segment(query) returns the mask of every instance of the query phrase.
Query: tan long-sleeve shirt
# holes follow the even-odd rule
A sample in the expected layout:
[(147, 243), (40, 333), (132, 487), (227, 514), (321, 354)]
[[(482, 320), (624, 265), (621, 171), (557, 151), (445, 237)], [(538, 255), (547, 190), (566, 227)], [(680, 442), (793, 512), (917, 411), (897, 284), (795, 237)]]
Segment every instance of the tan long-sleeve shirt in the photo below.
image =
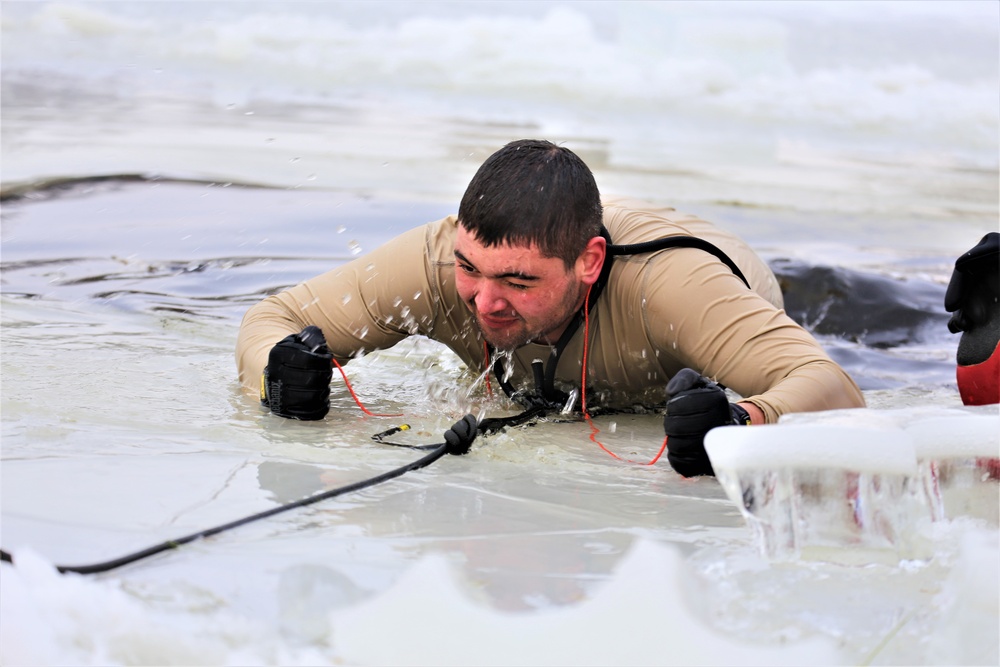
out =
[[(769, 423), (786, 413), (864, 406), (864, 400), (856, 384), (821, 348), (814, 338), (784, 313), (779, 285), (767, 265), (740, 239), (698, 218), (639, 201), (605, 197), (604, 222), (615, 244), (629, 244), (677, 235), (695, 236), (715, 244), (734, 260), (750, 283), (752, 291), (720, 260), (700, 249), (680, 248), (614, 258), (607, 286), (590, 313), (588, 329), (579, 328), (563, 352), (556, 371), (557, 387), (580, 387), (584, 334), (588, 335), (587, 387), (589, 407), (662, 406), (667, 382), (678, 371), (687, 366), (725, 385), (762, 410)], [(449, 346), (471, 369), (485, 369), (484, 345), (469, 309), (460, 301), (455, 286), (454, 241), (458, 222), (454, 215), (402, 234), (371, 253), (262, 301), (245, 314), (237, 342), (237, 363), (242, 384), (257, 391), (270, 348), (281, 339), (312, 324), (321, 328), (335, 357), (342, 363), (361, 353), (387, 348), (409, 335), (423, 335)], [(528, 344), (514, 351), (512, 384), (531, 383), (530, 361), (550, 358), (549, 345)]]

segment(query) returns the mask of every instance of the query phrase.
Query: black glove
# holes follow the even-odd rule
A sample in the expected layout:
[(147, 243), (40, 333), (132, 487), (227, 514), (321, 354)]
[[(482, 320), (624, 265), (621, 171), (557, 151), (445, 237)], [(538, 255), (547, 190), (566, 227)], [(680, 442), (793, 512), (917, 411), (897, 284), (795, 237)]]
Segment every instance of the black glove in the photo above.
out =
[(730, 404), (723, 388), (690, 368), (685, 368), (678, 372), (667, 385), (668, 398), (664, 420), (664, 429), (667, 436), (668, 460), (673, 469), (683, 476), (714, 475), (712, 466), (704, 447), (704, 436), (710, 430), (718, 426), (750, 423), (748, 412), (739, 405)]
[(983, 405), (1000, 403), (1000, 387), (998, 381), (998, 367), (1000, 363), (1000, 233), (990, 232), (983, 237), (978, 244), (958, 259), (946, 292), (944, 306), (953, 315), (947, 325), (952, 333), (961, 333), (956, 356), (956, 379), (963, 403), (967, 405)]
[(958, 351), (958, 364), (964, 366), (977, 364), (989, 358), (997, 348), (1000, 308), (997, 304), (1000, 293), (1000, 233), (992, 232), (983, 237), (979, 243), (957, 260), (945, 296), (945, 309), (953, 314), (947, 326), (952, 333), (963, 332)]
[(270, 408), (273, 413), (283, 417), (304, 420), (320, 420), (329, 412), (330, 383), (332, 378), (332, 355), (328, 348), (322, 331), (317, 326), (308, 326), (299, 333), (290, 335), (277, 343), (270, 351), (267, 366), (264, 370), (261, 385), (261, 403)]

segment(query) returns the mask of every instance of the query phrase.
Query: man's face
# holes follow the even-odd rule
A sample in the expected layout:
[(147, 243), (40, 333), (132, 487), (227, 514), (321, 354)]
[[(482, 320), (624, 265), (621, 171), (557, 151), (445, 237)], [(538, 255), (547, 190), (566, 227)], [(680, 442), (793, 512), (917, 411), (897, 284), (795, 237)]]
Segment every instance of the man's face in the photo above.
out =
[(584, 301), (586, 285), (581, 281), (577, 268), (567, 269), (562, 259), (542, 256), (536, 246), (517, 246), (505, 245), (486, 247), (460, 224), (455, 243), (456, 285), (460, 297), (473, 314), (480, 329), (487, 341), (499, 350), (511, 350), (530, 341), (554, 343)]

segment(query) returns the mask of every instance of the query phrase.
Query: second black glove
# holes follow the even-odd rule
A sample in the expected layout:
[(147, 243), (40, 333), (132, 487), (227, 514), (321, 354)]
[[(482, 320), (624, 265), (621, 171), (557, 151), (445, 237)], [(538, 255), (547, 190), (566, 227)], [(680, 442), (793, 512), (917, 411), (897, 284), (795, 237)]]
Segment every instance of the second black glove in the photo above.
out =
[(664, 429), (667, 436), (667, 459), (674, 470), (685, 477), (715, 474), (704, 446), (704, 435), (713, 428), (726, 425), (749, 423), (749, 416), (741, 406), (729, 403), (725, 390), (719, 385), (688, 367), (678, 372), (667, 385), (667, 399)]

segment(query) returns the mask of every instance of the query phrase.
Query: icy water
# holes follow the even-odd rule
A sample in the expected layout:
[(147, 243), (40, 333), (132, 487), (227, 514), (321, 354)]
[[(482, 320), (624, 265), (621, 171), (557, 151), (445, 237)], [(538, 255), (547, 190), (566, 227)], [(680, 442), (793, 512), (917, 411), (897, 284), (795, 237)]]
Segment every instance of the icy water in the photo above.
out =
[[(746, 525), (715, 479), (682, 480), (665, 465), (625, 465), (599, 451), (584, 423), (543, 423), (479, 440), (466, 458), (449, 457), (397, 480), (241, 528), (105, 575), (59, 576), (50, 567), (105, 560), (401, 466), (419, 453), (377, 444), (369, 436), (406, 420), (408, 442), (432, 442), (463, 413), (504, 414), (510, 405), (468, 398), (472, 379), (441, 346), (418, 339), (349, 364), (349, 379), (369, 410), (404, 417), (366, 417), (337, 378), (331, 414), (321, 423), (295, 423), (269, 416), (236, 383), (233, 348), (240, 317), (258, 299), (367, 251), (398, 232), (451, 213), (480, 161), (509, 140), (535, 135), (564, 143), (588, 160), (603, 191), (665, 202), (738, 232), (760, 250), (782, 280), (788, 308), (859, 382), (874, 413), (960, 407), (954, 380), (955, 337), (947, 332), (942, 298), (955, 258), (998, 225), (998, 7), (992, 2), (910, 3), (109, 3), (2, 3), (2, 431), (0, 543), (19, 563), (0, 567), (0, 657), (5, 664), (630, 664), (997, 664), (997, 526), (963, 518), (933, 526), (931, 559), (851, 567), (818, 561), (773, 563), (761, 558)], [(659, 417), (619, 415), (597, 419), (601, 442), (630, 459), (649, 461), (663, 440)]]

